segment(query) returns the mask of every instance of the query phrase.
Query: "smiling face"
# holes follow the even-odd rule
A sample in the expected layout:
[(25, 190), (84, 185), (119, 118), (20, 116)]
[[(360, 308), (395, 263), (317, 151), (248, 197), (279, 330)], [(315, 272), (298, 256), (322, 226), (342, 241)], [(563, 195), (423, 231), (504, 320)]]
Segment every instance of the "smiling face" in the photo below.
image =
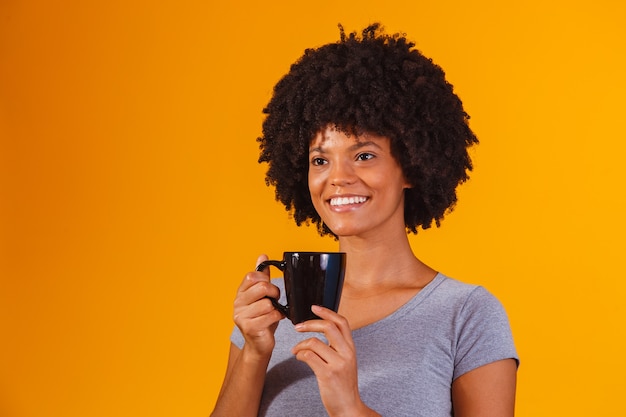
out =
[(405, 179), (400, 166), (391, 153), (389, 138), (368, 134), (353, 136), (329, 127), (317, 134), (311, 142), (309, 149), (309, 165), (308, 182), (313, 205), (325, 224), (339, 237), (376, 235), (405, 232), (404, 213), (404, 189), (410, 187)]

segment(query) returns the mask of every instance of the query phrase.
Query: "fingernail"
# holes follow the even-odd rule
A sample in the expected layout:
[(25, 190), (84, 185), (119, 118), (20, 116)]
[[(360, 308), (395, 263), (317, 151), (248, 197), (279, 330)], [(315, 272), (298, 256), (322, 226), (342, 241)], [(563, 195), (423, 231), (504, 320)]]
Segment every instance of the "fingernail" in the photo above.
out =
[(312, 307), (311, 308), (314, 313), (319, 312), (321, 311), (321, 307), (317, 305), (312, 305)]
[(295, 325), (295, 329), (298, 330), (302, 330), (300, 329), (304, 328), (304, 325), (301, 323), (299, 323)]

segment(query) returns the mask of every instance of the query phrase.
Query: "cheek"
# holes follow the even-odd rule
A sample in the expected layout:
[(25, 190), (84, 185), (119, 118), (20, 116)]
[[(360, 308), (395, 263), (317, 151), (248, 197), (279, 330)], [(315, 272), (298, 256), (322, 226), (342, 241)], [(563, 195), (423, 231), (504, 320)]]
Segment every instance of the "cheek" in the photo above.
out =
[(410, 188), (410, 185), (403, 175), (402, 171), (398, 168), (399, 169), (391, 169), (387, 172), (386, 179), (378, 178), (381, 183), (385, 183), (391, 188), (397, 189), (401, 189)]
[(395, 172), (391, 171), (384, 170), (369, 174), (363, 177), (363, 181), (367, 184), (369, 188), (380, 191), (384, 192), (388, 192), (395, 189), (400, 186), (401, 180)]
[(320, 175), (314, 175), (309, 172), (308, 177), (308, 185), (310, 193), (312, 198), (315, 199), (315, 195), (320, 193), (322, 191), (321, 186), (322, 188), (322, 182), (319, 176)]
[(320, 189), (319, 181), (316, 181), (314, 177), (310, 175), (309, 174), (308, 181), (308, 185), (309, 193), (314, 205), (316, 204), (316, 198), (319, 197)]

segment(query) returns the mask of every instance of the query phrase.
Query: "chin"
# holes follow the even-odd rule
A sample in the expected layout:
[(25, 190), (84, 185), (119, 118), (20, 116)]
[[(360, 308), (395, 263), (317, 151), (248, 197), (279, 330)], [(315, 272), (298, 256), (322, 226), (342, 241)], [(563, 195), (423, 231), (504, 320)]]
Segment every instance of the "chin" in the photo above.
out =
[(348, 237), (356, 235), (359, 233), (359, 230), (355, 229), (356, 228), (345, 225), (347, 226), (331, 226), (327, 224), (326, 224), (329, 229), (338, 237)]

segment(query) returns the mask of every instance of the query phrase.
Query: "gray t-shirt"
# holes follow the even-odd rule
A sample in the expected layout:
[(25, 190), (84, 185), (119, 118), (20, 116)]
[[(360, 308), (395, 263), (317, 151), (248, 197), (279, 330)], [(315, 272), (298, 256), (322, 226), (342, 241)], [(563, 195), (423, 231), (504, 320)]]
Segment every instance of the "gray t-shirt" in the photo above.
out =
[[(510, 358), (518, 359), (507, 316), (500, 302), (482, 287), (463, 283), (440, 274), (408, 302), (393, 313), (379, 321), (352, 332), (357, 354), (359, 389), (363, 402), (383, 416), (398, 417), (403, 416), (452, 417), (451, 389), (452, 381), (467, 372), (494, 361)], [(322, 335), (296, 332), (289, 320), (281, 320), (275, 334), (276, 346), (268, 367), (259, 416), (328, 416), (320, 399), (316, 378), (307, 365), (295, 359), (290, 350), (295, 344), (314, 335), (324, 340)], [(230, 339), (238, 348), (243, 348), (244, 340), (236, 326)], [(282, 278), (272, 281), (281, 289), (281, 303), (285, 303)]]

